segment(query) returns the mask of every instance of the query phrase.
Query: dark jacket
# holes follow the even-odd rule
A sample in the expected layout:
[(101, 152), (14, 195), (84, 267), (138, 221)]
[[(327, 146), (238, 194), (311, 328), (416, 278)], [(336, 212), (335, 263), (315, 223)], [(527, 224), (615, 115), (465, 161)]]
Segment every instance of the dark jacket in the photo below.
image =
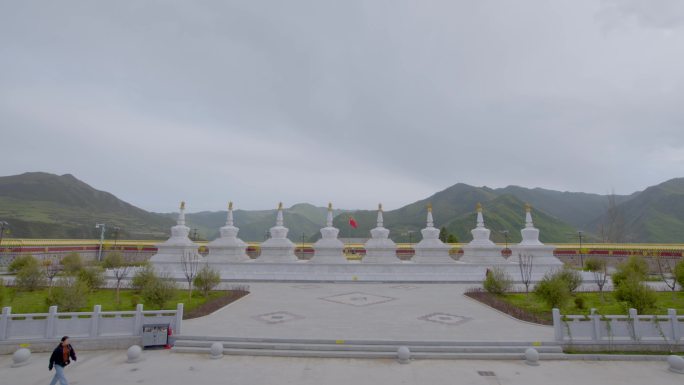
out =
[[(62, 344), (59, 344), (54, 350), (50, 358), (49, 366), (49, 370), (52, 370), (54, 364), (59, 365), (63, 367), (67, 366), (70, 362), (68, 358), (65, 362), (63, 357), (64, 353)], [(69, 343), (70, 354), (69, 355), (72, 360), (76, 361), (77, 359), (75, 351)]]

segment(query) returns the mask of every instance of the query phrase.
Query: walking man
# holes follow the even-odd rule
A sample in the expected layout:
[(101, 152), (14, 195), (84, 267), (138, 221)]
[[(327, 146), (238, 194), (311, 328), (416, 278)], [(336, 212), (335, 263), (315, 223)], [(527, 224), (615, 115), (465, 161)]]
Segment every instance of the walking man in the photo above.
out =
[(55, 385), (59, 381), (60, 385), (68, 385), (68, 381), (64, 375), (64, 368), (70, 363), (72, 358), (75, 362), (77, 359), (75, 352), (72, 346), (70, 345), (68, 335), (61, 338), (61, 342), (54, 350), (50, 358), (49, 366), (49, 370), (55, 369), (55, 374), (50, 384), (51, 385)]

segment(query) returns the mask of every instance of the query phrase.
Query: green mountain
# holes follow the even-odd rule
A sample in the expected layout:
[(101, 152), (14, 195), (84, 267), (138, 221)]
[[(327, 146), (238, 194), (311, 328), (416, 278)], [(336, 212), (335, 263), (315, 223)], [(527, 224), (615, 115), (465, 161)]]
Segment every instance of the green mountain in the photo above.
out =
[(95, 189), (69, 174), (60, 176), (41, 172), (34, 172), (12, 176), (0, 177), (0, 218), (10, 223), (10, 233), (11, 237), (28, 238), (98, 238), (101, 230), (95, 229), (95, 223), (106, 223), (112, 231), (115, 226), (120, 227), (119, 237), (138, 239), (161, 239), (167, 236), (170, 227), (174, 222), (166, 217), (143, 210), (120, 200), (110, 193)]
[[(577, 229), (584, 230), (588, 241), (614, 241), (616, 237), (625, 242), (682, 243), (684, 236), (684, 178), (671, 180), (630, 195), (605, 195), (567, 192), (512, 186), (496, 189), (457, 184), (426, 198), (384, 213), (384, 225), (391, 230), (390, 237), (397, 242), (418, 241), (426, 219), (426, 205), (431, 202), (436, 226), (445, 228), (464, 242), (471, 240), (470, 231), (475, 225), (475, 204), (483, 203), (486, 224), (492, 231), (492, 239), (502, 243), (507, 237), (509, 242), (519, 242), (524, 220), (524, 203), (532, 203), (536, 228), (540, 228), (542, 242), (576, 242)], [(69, 174), (61, 176), (40, 172), (0, 177), (0, 220), (10, 221), (10, 236), (32, 238), (98, 238), (100, 232), (94, 228), (95, 223), (106, 223), (109, 227), (107, 238), (113, 238), (112, 228), (121, 227), (119, 237), (134, 239), (165, 239), (169, 234), (169, 228), (175, 224), (176, 213), (159, 214), (148, 212), (124, 202), (109, 193), (95, 189)], [(285, 224), (290, 229), (288, 237), (295, 242), (318, 240), (320, 228), (325, 224), (326, 208), (300, 202), (285, 210)], [(275, 221), (276, 210), (235, 210), (235, 225), (240, 227), (240, 237), (247, 241), (262, 242)], [(334, 225), (339, 228), (341, 237), (367, 238), (376, 221), (376, 210), (334, 211)], [(226, 219), (226, 211), (210, 212), (186, 213), (187, 225), (196, 230), (200, 239), (214, 239)], [(360, 226), (353, 230), (348, 223), (352, 216)]]
[[(584, 229), (591, 232), (596, 229), (592, 226), (598, 217), (602, 215), (606, 212), (608, 205), (608, 200), (606, 195), (593, 194), (577, 192), (563, 192), (538, 188), (531, 189), (517, 186), (509, 186), (504, 188), (493, 190), (498, 194), (509, 194), (514, 196), (520, 200), (532, 204), (535, 209), (543, 211), (558, 218), (579, 229)], [(628, 201), (639, 193), (629, 195), (614, 195), (616, 204)]]
[[(284, 223), (289, 229), (288, 238), (294, 242), (301, 242), (303, 235), (306, 242), (315, 241), (320, 237), (319, 229), (325, 226), (327, 207), (319, 207), (305, 203), (300, 203), (284, 210)], [(239, 237), (245, 241), (258, 242), (265, 240), (269, 229), (275, 225), (277, 210), (234, 210), (234, 225), (240, 228)], [(212, 240), (218, 237), (220, 227), (225, 226), (227, 211), (218, 211), (214, 212), (204, 211), (203, 212), (191, 213), (186, 214), (186, 224), (197, 231), (199, 238), (203, 239)], [(333, 215), (338, 215), (345, 210), (333, 209)], [(171, 218), (176, 218), (177, 213), (163, 214)]]
[(612, 225), (621, 229), (624, 235), (620, 241), (627, 242), (674, 243), (684, 243), (684, 178), (675, 178), (658, 185), (649, 187), (629, 200), (620, 203), (615, 206), (615, 215), (604, 213), (592, 222), (596, 229)]
[[(486, 225), (491, 231), (490, 239), (496, 242), (521, 242), (521, 230), (524, 226), (525, 202), (510, 194), (504, 194), (484, 203), (483, 213)], [(540, 241), (545, 242), (571, 242), (576, 232), (574, 227), (543, 211), (534, 209), (533, 214), (534, 226), (540, 229)], [(459, 239), (469, 241), (471, 237), (470, 232), (476, 223), (476, 211), (474, 210), (445, 223), (448, 232), (456, 235)]]
[[(498, 242), (504, 242), (506, 238), (503, 232), (508, 231), (508, 241), (513, 242), (520, 242), (520, 230), (524, 225), (525, 202), (510, 194), (498, 194), (496, 190), (485, 187), (475, 187), (464, 184), (456, 184), (427, 198), (397, 209), (383, 212), (384, 226), (390, 230), (390, 237), (397, 242), (417, 241), (421, 238), (420, 229), (425, 228), (427, 203), (432, 203), (435, 226), (445, 227), (463, 243), (471, 240), (470, 230), (475, 226), (476, 213), (475, 209), (476, 203), (482, 203), (484, 207), (485, 223), (492, 231), (491, 239)], [(341, 236), (360, 237), (367, 237), (371, 228), (375, 227), (377, 212), (364, 210), (344, 214), (335, 218), (334, 224), (341, 229)], [(574, 227), (541, 210), (534, 210), (535, 225), (541, 229), (541, 237), (544, 242), (569, 242), (576, 231)], [(358, 229), (351, 229), (348, 222), (351, 215), (358, 224)]]

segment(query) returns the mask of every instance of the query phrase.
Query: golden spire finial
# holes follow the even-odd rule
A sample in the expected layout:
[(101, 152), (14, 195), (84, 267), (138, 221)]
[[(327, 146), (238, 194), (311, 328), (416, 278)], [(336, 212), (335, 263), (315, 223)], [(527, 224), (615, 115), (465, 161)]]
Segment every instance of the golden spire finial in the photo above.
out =
[(525, 204), (525, 209), (527, 213), (531, 212), (532, 208), (532, 206), (528, 203)]
[(282, 210), (283, 206), (283, 203), (281, 202), (279, 202), (278, 206), (278, 210)]
[(228, 209), (231, 210), (233, 209), (233, 203), (231, 200), (228, 205)]
[(383, 203), (379, 203), (378, 206), (378, 211), (382, 211), (381, 212), (383, 211), (382, 204)]
[(476, 208), (477, 212), (481, 212), (482, 210), (482, 204), (478, 202), (476, 206)]
[(333, 207), (332, 208), (332, 204), (330, 201), (328, 204), (328, 210), (331, 211), (332, 211)]
[(427, 207), (428, 212), (432, 212), (432, 206), (431, 202), (428, 202)]
[(183, 210), (185, 209), (185, 201), (181, 201), (180, 205), (180, 209)]

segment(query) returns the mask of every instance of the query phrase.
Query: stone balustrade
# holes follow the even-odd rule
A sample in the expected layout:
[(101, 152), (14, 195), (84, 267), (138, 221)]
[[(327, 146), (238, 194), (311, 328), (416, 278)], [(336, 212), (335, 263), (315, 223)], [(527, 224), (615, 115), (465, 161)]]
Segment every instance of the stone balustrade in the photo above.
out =
[(556, 340), (565, 343), (577, 343), (588, 342), (601, 344), (622, 343), (653, 343), (684, 344), (684, 315), (678, 315), (674, 309), (668, 309), (668, 315), (639, 315), (635, 309), (629, 309), (629, 315), (599, 315), (593, 308), (590, 315), (561, 315), (559, 309), (553, 309), (552, 313)]
[(51, 306), (48, 313), (35, 313), (13, 314), (10, 307), (4, 307), (0, 316), (0, 341), (43, 339), (54, 339), (66, 335), (73, 337), (114, 337), (139, 336), (142, 332), (142, 325), (153, 323), (169, 324), (176, 334), (180, 333), (183, 315), (183, 304), (178, 304), (177, 310), (143, 310), (143, 304), (138, 304), (135, 311), (102, 311), (100, 305), (95, 305), (92, 312), (58, 312), (57, 306)]

